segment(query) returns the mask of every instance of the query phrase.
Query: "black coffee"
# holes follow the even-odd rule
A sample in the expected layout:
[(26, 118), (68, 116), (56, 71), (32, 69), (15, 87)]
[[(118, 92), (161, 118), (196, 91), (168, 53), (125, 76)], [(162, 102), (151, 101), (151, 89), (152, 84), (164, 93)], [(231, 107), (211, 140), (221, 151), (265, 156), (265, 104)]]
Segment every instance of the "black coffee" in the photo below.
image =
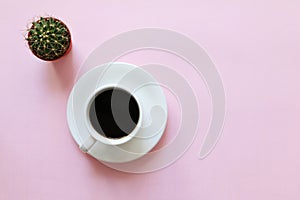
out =
[(134, 129), (139, 119), (139, 108), (136, 100), (131, 94), (124, 90), (115, 88), (114, 89), (110, 89), (97, 94), (94, 100), (91, 105), (89, 112), (89, 117), (92, 125), (97, 132), (105, 137), (115, 139), (124, 137), (131, 133)]

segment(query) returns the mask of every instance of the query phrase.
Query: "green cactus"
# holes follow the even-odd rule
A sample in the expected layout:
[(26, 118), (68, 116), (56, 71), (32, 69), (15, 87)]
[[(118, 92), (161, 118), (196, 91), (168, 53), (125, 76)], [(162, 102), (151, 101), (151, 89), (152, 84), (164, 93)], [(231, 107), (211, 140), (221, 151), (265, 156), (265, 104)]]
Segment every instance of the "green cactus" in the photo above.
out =
[(55, 18), (51, 17), (47, 17), (45, 18), (41, 17), (38, 21), (32, 22), (32, 25), (30, 29), (28, 29), (28, 35), (26, 39), (28, 42), (29, 47), (33, 53), (35, 55), (39, 58), (48, 61), (55, 60), (63, 56), (67, 52), (70, 47), (71, 43), (71, 36), (69, 30), (65, 24), (59, 20)]

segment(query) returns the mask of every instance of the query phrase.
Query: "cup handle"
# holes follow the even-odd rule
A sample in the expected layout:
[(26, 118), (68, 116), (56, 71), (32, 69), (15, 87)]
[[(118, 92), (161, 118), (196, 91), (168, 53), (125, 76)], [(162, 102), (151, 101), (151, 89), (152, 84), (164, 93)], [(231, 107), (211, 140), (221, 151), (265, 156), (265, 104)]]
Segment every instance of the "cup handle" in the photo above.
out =
[(85, 153), (89, 151), (90, 148), (91, 150), (91, 148), (96, 142), (96, 141), (93, 137), (89, 135), (89, 136), (86, 137), (83, 142), (80, 146), (80, 148), (84, 153), (85, 151)]

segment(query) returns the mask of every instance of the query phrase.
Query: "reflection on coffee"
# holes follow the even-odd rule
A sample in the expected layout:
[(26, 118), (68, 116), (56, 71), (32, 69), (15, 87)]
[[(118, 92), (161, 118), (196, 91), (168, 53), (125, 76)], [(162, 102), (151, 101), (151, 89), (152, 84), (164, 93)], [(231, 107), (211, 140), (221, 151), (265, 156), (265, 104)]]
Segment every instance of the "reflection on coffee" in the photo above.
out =
[(89, 112), (89, 118), (92, 125), (95, 130), (100, 134), (105, 137), (115, 139), (121, 138), (126, 136), (132, 132), (136, 126), (138, 122), (140, 113), (138, 105), (136, 100), (131, 94), (126, 91), (122, 89), (117, 88), (113, 88), (104, 91), (97, 94), (91, 104)]

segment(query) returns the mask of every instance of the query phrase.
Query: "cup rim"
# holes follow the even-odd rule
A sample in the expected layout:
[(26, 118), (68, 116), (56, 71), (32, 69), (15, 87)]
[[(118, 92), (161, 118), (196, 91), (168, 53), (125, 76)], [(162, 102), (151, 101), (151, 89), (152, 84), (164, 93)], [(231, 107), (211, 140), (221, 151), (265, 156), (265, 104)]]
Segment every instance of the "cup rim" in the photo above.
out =
[[(134, 93), (129, 91), (128, 89), (123, 86), (118, 85), (114, 84), (108, 84), (97, 88), (89, 97), (86, 104), (85, 109), (85, 123), (88, 130), (93, 138), (98, 141), (105, 144), (110, 145), (118, 145), (123, 144), (134, 138), (138, 131), (140, 130), (142, 121), (142, 111), (140, 103), (137, 96)], [(128, 135), (121, 138), (109, 138), (105, 137), (96, 131), (91, 122), (89, 116), (90, 108), (93, 102), (97, 95), (105, 91), (109, 90), (112, 89), (119, 89), (124, 91), (128, 93), (132, 96), (133, 96), (137, 103), (139, 111), (139, 118), (137, 123), (134, 129)]]

